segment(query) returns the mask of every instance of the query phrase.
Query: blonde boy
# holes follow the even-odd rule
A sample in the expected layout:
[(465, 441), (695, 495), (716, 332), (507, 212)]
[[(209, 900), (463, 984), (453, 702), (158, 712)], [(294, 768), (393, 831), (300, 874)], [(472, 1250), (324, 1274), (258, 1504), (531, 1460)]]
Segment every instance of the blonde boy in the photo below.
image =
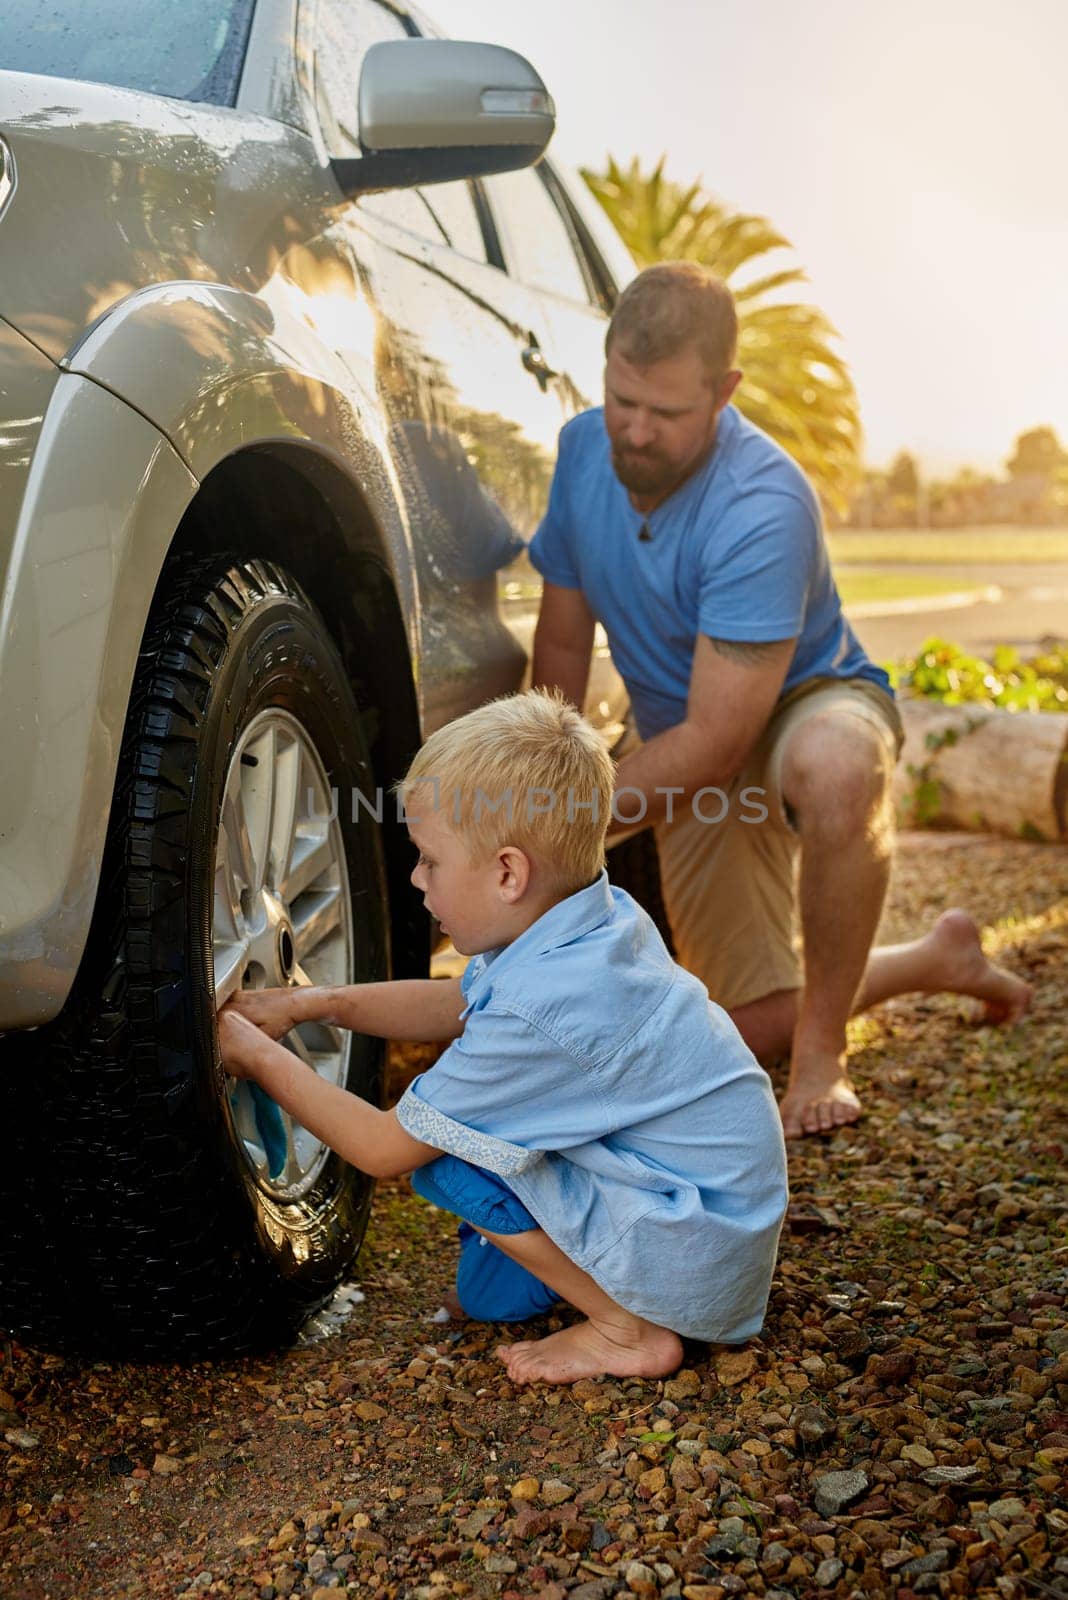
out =
[[(762, 1322), (786, 1196), (784, 1140), (768, 1079), (706, 988), (672, 961), (650, 919), (626, 893), (609, 885), (604, 867), (604, 840), (613, 785), (613, 766), (596, 732), (560, 696), (536, 691), (491, 703), (445, 727), (423, 745), (401, 787), (418, 860), (412, 879), (459, 952), (471, 958), (461, 979), (240, 993), (219, 1015), (223, 1061), (233, 1075), (251, 1077), (304, 1126), (372, 1176), (412, 1173), (415, 1190), (462, 1217), (457, 1296), (466, 1313), (493, 1321), (523, 1320), (563, 1298), (586, 1318), (544, 1339), (504, 1344), (497, 1350), (513, 1382), (567, 1382), (598, 1374), (659, 1376), (678, 1367), (683, 1337), (736, 1342), (757, 1332)], [(327, 1082), (272, 1040), (312, 1018), (383, 1037), (451, 1041), (435, 1066), (411, 1085), (393, 1111), (382, 1112)]]

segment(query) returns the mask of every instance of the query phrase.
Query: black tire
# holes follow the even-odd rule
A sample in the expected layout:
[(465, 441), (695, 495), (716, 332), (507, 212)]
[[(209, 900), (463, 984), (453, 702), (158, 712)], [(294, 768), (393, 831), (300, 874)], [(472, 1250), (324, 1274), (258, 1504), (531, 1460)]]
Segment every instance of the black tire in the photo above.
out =
[(652, 918), (670, 953), (675, 953), (662, 892), (658, 854), (654, 834), (650, 828), (625, 839), (607, 851), (606, 859), (610, 881), (628, 892)]
[[(311, 604), (288, 575), (268, 563), (215, 557), (167, 570), (142, 645), (122, 748), (98, 898), (88, 945), (70, 1000), (54, 1024), (0, 1041), (0, 1106), (17, 1145), (10, 1187), (0, 1168), (5, 1240), (0, 1246), (0, 1325), (32, 1343), (104, 1357), (189, 1358), (242, 1352), (288, 1340), (352, 1265), (366, 1228), (372, 1185), (339, 1158), (330, 1154), (306, 1194), (285, 1205), (259, 1185), (232, 1128), (216, 1038), (211, 928), (213, 875), (223, 782), (243, 726), (266, 707), (281, 707), (300, 722), (343, 800), (338, 806), (352, 905), (360, 908), (354, 981), (389, 976), (388, 918), (379, 829), (363, 809), (355, 826), (347, 799), (353, 786), (374, 793), (360, 715), (336, 649)], [(384, 1045), (354, 1037), (346, 1086), (377, 1104), (382, 1099)]]

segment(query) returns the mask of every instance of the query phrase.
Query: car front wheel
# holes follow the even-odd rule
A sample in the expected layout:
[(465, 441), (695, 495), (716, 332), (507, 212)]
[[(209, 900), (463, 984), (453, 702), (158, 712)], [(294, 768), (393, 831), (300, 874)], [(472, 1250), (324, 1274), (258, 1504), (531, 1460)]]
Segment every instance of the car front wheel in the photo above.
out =
[[(366, 1227), (372, 1184), (248, 1083), (230, 1080), (219, 1065), (216, 1008), (240, 988), (378, 980), (389, 974), (388, 924), (380, 829), (357, 793), (376, 804), (360, 709), (324, 623), (297, 584), (272, 563), (214, 558), (167, 570), (147, 628), (131, 697), (92, 932), (71, 998), (56, 1023), (5, 1041), (0, 1086), (15, 1144), (4, 1203), (10, 1226), (0, 1250), (0, 1326), (40, 1344), (111, 1356), (182, 1357), (229, 1354), (289, 1339), (352, 1265)], [(384, 1044), (322, 1024), (303, 1024), (283, 1041), (311, 1070), (377, 1104), (383, 1087)]]

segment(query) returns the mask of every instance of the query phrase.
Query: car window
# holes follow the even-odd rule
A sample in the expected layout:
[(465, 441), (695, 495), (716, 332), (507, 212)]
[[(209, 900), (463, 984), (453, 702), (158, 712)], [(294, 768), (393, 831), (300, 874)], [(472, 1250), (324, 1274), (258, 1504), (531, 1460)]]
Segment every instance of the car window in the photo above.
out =
[(510, 274), (528, 286), (589, 304), (589, 290), (569, 228), (536, 170), (528, 168), (483, 179), (497, 221)]
[(471, 185), (463, 180), (428, 186), (422, 196), (436, 217), (452, 249), (459, 253), (476, 261), (485, 262), (487, 258), (485, 242)]
[(320, 125), (328, 154), (336, 159), (361, 155), (358, 130), (358, 91), (360, 72), (366, 51), (375, 43), (408, 38), (409, 33), (401, 17), (387, 5), (374, 0), (320, 0), (317, 19), (315, 55), (315, 96)]
[(379, 192), (360, 197), (356, 203), (358, 210), (381, 218), (416, 235), (439, 245), (449, 243), (448, 237), (420, 190), (413, 189), (397, 189)]
[(601, 206), (580, 176), (554, 158), (553, 171), (584, 226), (590, 234), (595, 251), (600, 255), (611, 281), (611, 289), (618, 292), (627, 286), (639, 269)]
[(0, 0), (0, 65), (3, 69), (99, 83), (189, 100), (232, 105), (242, 66), (254, 0), (152, 0), (152, 4), (132, 7), (129, 0), (49, 0), (46, 5), (27, 4), (27, 0)]

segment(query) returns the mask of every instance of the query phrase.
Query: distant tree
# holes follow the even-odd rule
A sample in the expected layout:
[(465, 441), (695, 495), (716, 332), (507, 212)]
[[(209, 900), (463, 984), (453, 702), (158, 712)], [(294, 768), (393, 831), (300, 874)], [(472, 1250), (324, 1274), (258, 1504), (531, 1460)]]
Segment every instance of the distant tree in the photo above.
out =
[(732, 211), (703, 191), (699, 182), (686, 187), (665, 177), (663, 157), (651, 172), (643, 172), (636, 157), (625, 169), (610, 157), (606, 172), (583, 170), (583, 178), (616, 227), (640, 268), (665, 260), (694, 260), (708, 266), (731, 284), (739, 314), (739, 361), (746, 375), (735, 402), (740, 410), (781, 444), (803, 467), (822, 496), (842, 511), (859, 474), (861, 431), (858, 400), (848, 368), (833, 346), (837, 331), (817, 307), (775, 299), (778, 292), (806, 281), (804, 272), (795, 266), (747, 277), (744, 270), (769, 253), (790, 248), (789, 241), (764, 217)]
[(1017, 478), (1030, 475), (1040, 475), (1048, 479), (1060, 468), (1068, 464), (1068, 454), (1061, 445), (1053, 428), (1048, 426), (1041, 426), (1020, 434), (1016, 440), (1013, 454), (1006, 464), (1010, 477)]
[(902, 451), (897, 456), (891, 466), (887, 478), (887, 489), (891, 496), (914, 501), (920, 489), (920, 476), (915, 459), (908, 452)]

